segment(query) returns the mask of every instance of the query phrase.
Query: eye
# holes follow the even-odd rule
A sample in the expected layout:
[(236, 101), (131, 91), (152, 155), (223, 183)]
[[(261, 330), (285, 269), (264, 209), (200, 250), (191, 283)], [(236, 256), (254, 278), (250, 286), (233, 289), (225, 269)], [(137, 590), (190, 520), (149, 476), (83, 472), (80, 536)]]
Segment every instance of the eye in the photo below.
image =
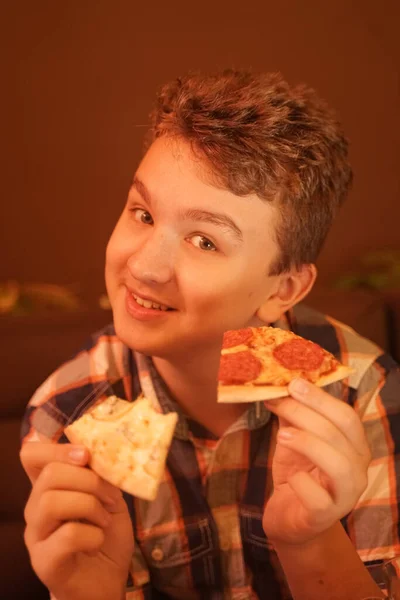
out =
[(196, 247), (204, 251), (210, 252), (214, 251), (218, 250), (217, 249), (213, 242), (212, 242), (207, 238), (203, 236), (199, 235), (196, 235), (191, 238), (191, 243)]
[(135, 208), (131, 209), (132, 214), (133, 213), (135, 220), (139, 221), (147, 225), (153, 225), (154, 223), (153, 219), (150, 213), (147, 211), (143, 209), (138, 208)]

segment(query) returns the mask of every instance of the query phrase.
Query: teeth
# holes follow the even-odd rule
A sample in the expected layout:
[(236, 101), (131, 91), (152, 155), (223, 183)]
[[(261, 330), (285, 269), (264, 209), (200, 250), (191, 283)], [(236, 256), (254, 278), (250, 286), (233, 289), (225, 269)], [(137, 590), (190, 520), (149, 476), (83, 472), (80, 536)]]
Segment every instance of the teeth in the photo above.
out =
[(150, 308), (158, 310), (167, 311), (168, 307), (167, 306), (156, 303), (154, 303), (148, 300), (143, 299), (133, 294), (133, 296), (137, 303), (142, 306), (146, 308)]

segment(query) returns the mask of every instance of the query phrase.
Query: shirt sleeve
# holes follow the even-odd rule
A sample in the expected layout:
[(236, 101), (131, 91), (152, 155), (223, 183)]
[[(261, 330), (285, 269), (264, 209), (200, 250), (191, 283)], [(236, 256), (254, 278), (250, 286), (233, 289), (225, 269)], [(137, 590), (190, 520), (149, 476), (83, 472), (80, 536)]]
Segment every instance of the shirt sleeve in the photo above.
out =
[(78, 408), (84, 404), (86, 400), (95, 390), (90, 371), (90, 354), (84, 351), (78, 354), (71, 360), (62, 365), (48, 377), (42, 385), (35, 391), (27, 406), (21, 425), (21, 442), (34, 441), (62, 442), (64, 428), (69, 421), (74, 419)]
[[(82, 351), (51, 374), (43, 384), (36, 391), (29, 402), (23, 418), (21, 430), (21, 437), (22, 443), (39, 441), (51, 443), (64, 443), (68, 442), (63, 430), (67, 424), (77, 418), (83, 410), (108, 388), (112, 389), (108, 378), (109, 370), (100, 371), (94, 368), (93, 351)], [(138, 544), (136, 542), (128, 575), (126, 590), (126, 600), (155, 600), (156, 596), (150, 582), (148, 567)], [(123, 391), (114, 386), (120, 385), (119, 379), (113, 386), (112, 390), (121, 396)], [(57, 599), (50, 593), (50, 599)]]
[(388, 355), (380, 355), (365, 373), (354, 395), (353, 404), (362, 421), (372, 456), (368, 472), (368, 486), (345, 523), (348, 532), (361, 558), (365, 562), (389, 559), (400, 555), (399, 515), (400, 501), (400, 368)]
[(111, 329), (108, 327), (93, 336), (85, 347), (51, 374), (33, 395), (27, 407), (23, 420), (21, 434), (22, 441), (51, 441), (61, 443), (67, 441), (63, 433), (67, 424), (75, 420), (98, 398), (102, 396), (114, 395), (129, 399), (132, 392), (133, 373), (130, 369), (129, 352)]

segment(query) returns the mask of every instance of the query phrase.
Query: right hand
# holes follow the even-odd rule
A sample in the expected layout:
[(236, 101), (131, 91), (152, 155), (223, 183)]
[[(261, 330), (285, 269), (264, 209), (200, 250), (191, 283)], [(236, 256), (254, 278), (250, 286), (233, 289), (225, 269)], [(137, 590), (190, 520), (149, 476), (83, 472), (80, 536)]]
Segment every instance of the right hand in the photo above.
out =
[(21, 449), (21, 462), (33, 486), (25, 511), (26, 528), (25, 537), (33, 568), (40, 579), (58, 600), (119, 600), (125, 596), (124, 592), (134, 544), (131, 521), (127, 507), (120, 491), (86, 467), (90, 456), (86, 448), (69, 444), (62, 445), (38, 442), (26, 442)]

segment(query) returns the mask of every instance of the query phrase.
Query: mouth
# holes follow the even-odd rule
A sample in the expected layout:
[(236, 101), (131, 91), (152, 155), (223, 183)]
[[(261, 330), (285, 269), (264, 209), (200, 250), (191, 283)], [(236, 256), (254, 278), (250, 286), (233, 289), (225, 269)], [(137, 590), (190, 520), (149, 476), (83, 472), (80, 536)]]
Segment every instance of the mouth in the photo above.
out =
[(130, 293), (132, 297), (133, 297), (136, 302), (136, 303), (145, 308), (148, 309), (156, 310), (165, 312), (174, 310), (174, 309), (166, 305), (158, 303), (154, 301), (144, 298), (141, 297), (131, 292)]

